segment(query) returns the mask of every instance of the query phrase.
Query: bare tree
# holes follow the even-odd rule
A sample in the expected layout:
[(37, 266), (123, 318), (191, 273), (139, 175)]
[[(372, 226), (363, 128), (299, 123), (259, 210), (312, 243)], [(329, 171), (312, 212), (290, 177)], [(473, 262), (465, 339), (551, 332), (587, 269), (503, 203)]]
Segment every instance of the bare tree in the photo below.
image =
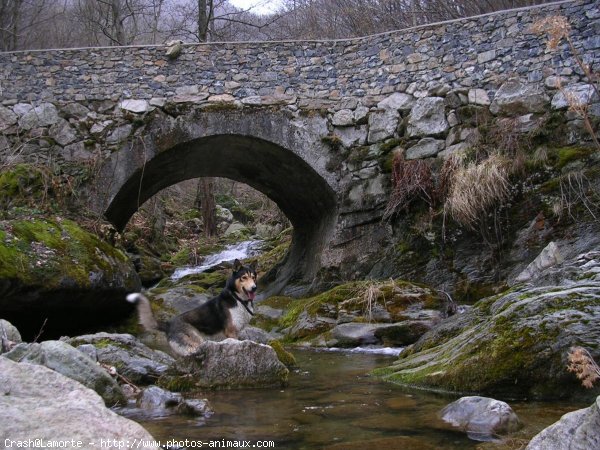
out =
[(51, 24), (56, 21), (65, 10), (67, 1), (65, 0), (0, 0), (0, 51), (5, 51), (18, 50), (28, 48), (36, 48), (44, 35), (38, 30), (46, 28)]
[(453, 19), (506, 9), (548, 2), (548, 0), (383, 0), (284, 0), (281, 12), (282, 20), (266, 32), (276, 38), (290, 37), (299, 39), (336, 38), (356, 37), (415, 26), (438, 21)]

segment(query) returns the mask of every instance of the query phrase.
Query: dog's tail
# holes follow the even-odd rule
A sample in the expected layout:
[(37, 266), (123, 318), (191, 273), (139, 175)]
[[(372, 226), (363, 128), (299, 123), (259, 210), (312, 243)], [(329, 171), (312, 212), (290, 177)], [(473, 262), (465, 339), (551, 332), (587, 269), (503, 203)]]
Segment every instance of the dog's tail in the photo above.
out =
[(150, 303), (147, 297), (140, 293), (133, 293), (126, 296), (127, 301), (136, 304), (137, 308), (138, 317), (140, 325), (142, 325), (146, 331), (153, 331), (161, 329), (158, 323), (154, 317), (151, 308)]

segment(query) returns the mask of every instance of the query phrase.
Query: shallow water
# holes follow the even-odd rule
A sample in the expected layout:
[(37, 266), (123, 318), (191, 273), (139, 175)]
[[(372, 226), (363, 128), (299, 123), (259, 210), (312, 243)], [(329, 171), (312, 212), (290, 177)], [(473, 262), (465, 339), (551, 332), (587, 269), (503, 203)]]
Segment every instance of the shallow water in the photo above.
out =
[(171, 277), (172, 280), (177, 280), (187, 275), (200, 273), (225, 261), (232, 261), (235, 259), (242, 259), (259, 254), (263, 243), (261, 240), (249, 240), (230, 245), (220, 252), (215, 254), (210, 255), (205, 258), (202, 265), (181, 267), (175, 270)]
[[(198, 393), (197, 397), (208, 398), (216, 413), (211, 418), (201, 420), (175, 416), (149, 418), (135, 413), (130, 416), (144, 425), (157, 440), (238, 440), (254, 441), (273, 440), (277, 449), (385, 449), (475, 449), (483, 443), (470, 440), (462, 433), (448, 427), (437, 416), (438, 411), (458, 397), (410, 390), (369, 377), (368, 372), (375, 368), (391, 364), (395, 357), (385, 355), (303, 350), (294, 350), (300, 368), (290, 374), (289, 386), (283, 389), (234, 390)], [(521, 444), (565, 413), (588, 405), (570, 404), (509, 402), (526, 426), (512, 438), (505, 448), (521, 448)], [(495, 444), (483, 444), (487, 448), (500, 448)]]

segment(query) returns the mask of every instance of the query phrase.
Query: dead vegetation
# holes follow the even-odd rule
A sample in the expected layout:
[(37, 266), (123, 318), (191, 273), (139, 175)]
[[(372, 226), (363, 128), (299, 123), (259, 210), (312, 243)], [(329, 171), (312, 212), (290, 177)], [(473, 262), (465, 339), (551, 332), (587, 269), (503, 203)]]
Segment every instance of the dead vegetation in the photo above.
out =
[(588, 389), (593, 387), (600, 379), (600, 368), (591, 355), (584, 347), (572, 347), (568, 354), (568, 363), (567, 370), (575, 374), (577, 378), (581, 381), (582, 385)]
[(472, 228), (484, 218), (487, 212), (497, 205), (504, 203), (510, 196), (509, 181), (510, 169), (510, 163), (503, 155), (493, 154), (480, 163), (472, 162), (464, 166), (459, 166), (454, 170), (448, 195), (443, 208), (455, 221), (464, 226)]

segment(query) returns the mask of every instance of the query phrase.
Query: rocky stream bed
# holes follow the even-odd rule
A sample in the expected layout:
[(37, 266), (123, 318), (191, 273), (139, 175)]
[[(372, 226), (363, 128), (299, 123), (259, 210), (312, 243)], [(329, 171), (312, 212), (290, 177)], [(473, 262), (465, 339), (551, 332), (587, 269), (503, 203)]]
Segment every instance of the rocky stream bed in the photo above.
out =
[[(151, 439), (147, 431), (114, 411), (142, 422), (161, 439), (167, 438), (171, 429), (182, 435), (236, 437), (235, 402), (245, 409), (249, 402), (267, 401), (270, 414), (255, 410), (260, 423), (255, 433), (244, 424), (244, 437), (267, 440), (270, 420), (273, 434), (290, 448), (352, 448), (365, 445), (365, 441), (401, 448), (438, 448), (449, 433), (463, 433), (448, 441), (444, 448), (475, 448), (477, 441), (493, 441), (491, 449), (516, 439), (523, 443), (564, 412), (592, 403), (600, 393), (599, 388), (585, 389), (567, 368), (567, 353), (572, 346), (583, 346), (598, 360), (600, 320), (600, 252), (588, 252), (562, 262), (537, 261), (526, 271), (527, 281), (469, 306), (455, 305), (445, 293), (425, 285), (397, 280), (351, 282), (307, 299), (272, 297), (259, 303), (253, 326), (246, 328), (241, 341), (208, 342), (197, 356), (174, 360), (160, 336), (102, 332), (31, 343), (22, 342), (18, 330), (5, 320), (1, 321), (2, 349), (0, 376), (3, 388), (0, 437), (17, 440), (34, 436), (49, 440), (69, 435), (86, 442), (96, 439)], [(148, 291), (157, 317), (165, 319), (201, 303), (221, 287), (228, 264), (165, 282)], [(599, 441), (600, 414), (596, 400), (591, 407), (569, 414), (533, 439), (528, 449), (562, 449), (570, 438), (575, 448), (595, 448)], [(398, 359), (378, 357), (376, 365), (353, 353), (322, 353), (316, 364), (297, 348), (345, 349), (403, 347)], [(403, 418), (416, 415), (430, 425), (413, 430), (419, 437), (411, 437)], [(309, 423), (324, 420), (332, 432), (311, 434)], [(97, 422), (94, 427), (80, 425), (83, 410)], [(542, 414), (544, 402), (533, 415), (526, 405), (544, 401), (550, 414)], [(310, 374), (318, 378), (309, 395), (303, 377)], [(282, 409), (304, 408), (279, 417), (276, 412), (279, 396)], [(303, 406), (283, 399), (297, 396), (305, 399)], [(352, 433), (341, 430), (355, 421), (358, 427)], [(331, 385), (323, 376), (335, 381), (337, 375), (346, 381)], [(511, 403), (527, 413), (514, 414)], [(354, 357), (358, 364), (346, 377)], [(374, 416), (360, 420), (363, 410)], [(424, 395), (422, 390), (446, 393)], [(300, 363), (284, 347), (299, 356)], [(305, 403), (311, 397), (316, 405)]]

